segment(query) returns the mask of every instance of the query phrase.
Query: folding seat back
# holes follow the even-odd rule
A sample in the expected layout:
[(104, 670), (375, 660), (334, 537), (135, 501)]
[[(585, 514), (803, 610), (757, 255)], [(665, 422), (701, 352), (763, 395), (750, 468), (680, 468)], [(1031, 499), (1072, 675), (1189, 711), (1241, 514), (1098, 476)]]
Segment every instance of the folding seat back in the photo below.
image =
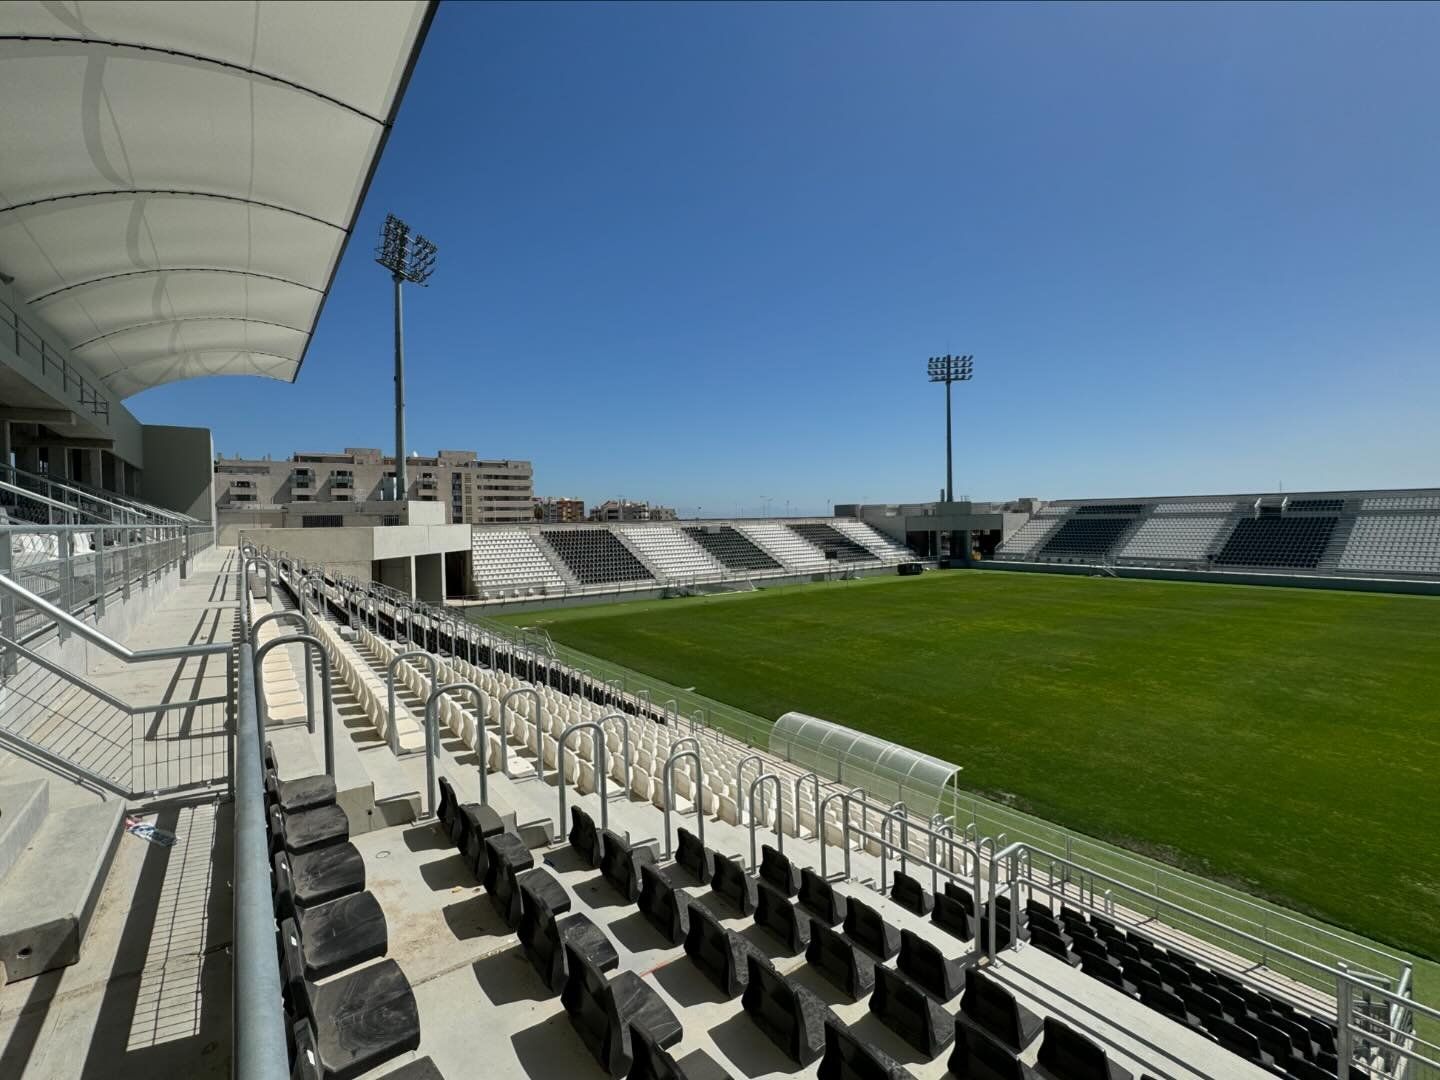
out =
[(752, 953), (747, 957), (748, 979), (742, 998), (742, 1006), (756, 1024), (790, 1060), (802, 1066), (809, 1065), (821, 1056), (824, 1050), (824, 1021), (830, 1013), (819, 998), (808, 990), (789, 984), (764, 957)]
[(1253, 1063), (1263, 1063), (1261, 1047), (1255, 1035), (1222, 1016), (1217, 1015), (1204, 1018), (1205, 1027), (1223, 1047)]
[(794, 954), (803, 951), (808, 943), (810, 922), (779, 890), (763, 880), (757, 883), (757, 905), (755, 917), (756, 924), (768, 930), (784, 944), (789, 954)]
[(1032, 1080), (1035, 1074), (1020, 1059), (1018, 1055), (976, 1027), (961, 1023), (958, 1018), (955, 1024), (955, 1044), (947, 1063), (949, 1074), (958, 1077), (982, 1077), (986, 1080)]
[(934, 905), (934, 896), (925, 889), (916, 878), (898, 871), (894, 876), (891, 891), (891, 899), (901, 906), (915, 914), (922, 916), (929, 915)]
[(1156, 982), (1144, 982), (1139, 986), (1142, 1003), (1166, 1016), (1187, 1024), (1190, 1013), (1181, 997)]
[(908, 929), (902, 929), (900, 950), (898, 956), (898, 969), (928, 993), (941, 1001), (950, 1001), (960, 990), (963, 968), (960, 959), (947, 959), (939, 948)]
[(621, 1016), (614, 992), (597, 966), (572, 946), (566, 945), (567, 978), (562, 993), (562, 1003), (577, 1033), (595, 1058), (611, 1077), (622, 1077), (631, 1065), (630, 1034)]
[(601, 840), (593, 818), (579, 806), (571, 806), (572, 825), (567, 838), (570, 845), (589, 866), (597, 866), (602, 856)]
[(640, 866), (641, 878), (641, 888), (638, 900), (640, 909), (649, 923), (653, 926), (673, 945), (683, 942), (688, 928), (689, 896), (682, 891), (675, 888), (654, 864), (645, 863)]
[(1041, 927), (1032, 927), (1031, 936), (1031, 944), (1042, 951), (1067, 963), (1071, 963), (1071, 954), (1065, 940), (1057, 933)]
[(626, 1080), (690, 1080), (689, 1074), (667, 1051), (663, 1049), (644, 1027), (632, 1027), (630, 1032), (631, 1038), (632, 1064)]
[(1054, 1017), (1047, 1017), (1044, 1022), (1044, 1037), (1039, 1052), (1038, 1063), (1054, 1074), (1078, 1080), (1131, 1080), (1131, 1074), (1108, 1060), (1104, 1049), (1087, 1037), (1075, 1031)]
[(961, 1003), (960, 1018), (971, 1023), (1016, 1054), (1022, 1053), (1040, 1032), (1042, 1027), (1040, 1018), (1019, 1003), (1011, 992), (973, 965), (965, 972), (965, 990)]
[[(475, 869), (478, 856), (483, 850), (483, 842), (488, 837), (504, 831), (504, 824), (498, 813), (490, 807), (475, 803), (461, 805), (459, 809), (460, 835), (456, 842), (468, 865)], [(482, 868), (476, 879), (484, 878)]]
[(769, 845), (762, 845), (762, 856), (758, 874), (760, 880), (767, 883), (787, 898), (795, 896), (800, 888), (799, 872), (788, 858)]
[(518, 926), (522, 913), (522, 907), (517, 878), (534, 867), (534, 856), (517, 833), (504, 832), (485, 839), (487, 862), (484, 886), (493, 906), (511, 929)]
[(939, 894), (934, 897), (931, 918), (933, 923), (960, 941), (971, 941), (974, 937), (973, 915), (961, 900), (946, 894)]
[(1118, 964), (1107, 958), (1088, 954), (1083, 956), (1081, 968), (1083, 972), (1113, 988), (1125, 992), (1127, 988), (1122, 969)]
[(875, 968), (875, 989), (870, 998), (869, 1009), (888, 1027), (928, 1059), (933, 1059), (955, 1039), (953, 1020), (940, 1004), (904, 976), (883, 966)]
[(444, 776), (440, 776), (437, 781), (439, 796), (439, 800), (436, 815), (442, 828), (451, 839), (453, 844), (456, 838), (459, 801), (456, 797), (450, 780)]
[(1223, 1011), (1219, 1001), (1203, 990), (1193, 987), (1187, 983), (1181, 986), (1177, 991), (1189, 1010), (1206, 1022), (1207, 1030), (1211, 1018), (1222, 1018)]
[(711, 882), (712, 890), (736, 909), (740, 915), (749, 916), (754, 914), (757, 901), (757, 893), (755, 883), (738, 860), (717, 853), (714, 857), (714, 872)]
[(845, 934), (852, 941), (883, 961), (888, 961), (898, 953), (900, 942), (899, 932), (885, 920), (874, 908), (853, 897), (848, 900), (844, 928)]
[(805, 953), (807, 962), (833, 984), (840, 988), (853, 1000), (860, 1000), (874, 989), (874, 961), (856, 948), (854, 944), (819, 920), (813, 918), (810, 923), (810, 941)]
[(974, 898), (970, 891), (953, 880), (946, 880), (944, 884), (943, 895), (960, 904), (967, 913), (973, 917), (976, 910)]
[(1149, 982), (1153, 983), (1161, 981), (1157, 971), (1142, 959), (1127, 959), (1122, 962), (1121, 967), (1125, 981), (1136, 986)]
[(1288, 1034), (1265, 1021), (1247, 1015), (1236, 1019), (1237, 1025), (1254, 1035), (1262, 1051), (1272, 1057), (1278, 1065), (1286, 1067), (1296, 1052)]
[(675, 853), (676, 862), (694, 876), (699, 883), (707, 884), (713, 879), (715, 854), (703, 845), (697, 837), (682, 827), (677, 829), (677, 843)]
[(639, 866), (654, 863), (655, 855), (653, 848), (646, 846), (633, 847), (618, 835), (605, 829), (602, 833), (602, 854), (600, 868), (603, 877), (629, 902), (634, 902), (638, 899), (641, 887)]
[(846, 911), (846, 899), (844, 895), (836, 892), (830, 882), (813, 869), (805, 868), (800, 871), (800, 887), (798, 893), (798, 901), (801, 907), (813, 917), (832, 927), (843, 922)]
[(540, 868), (522, 876), (518, 882), (521, 905), (521, 915), (517, 930), (518, 939), (542, 978), (547, 978), (556, 954), (560, 948), (560, 939), (556, 924), (558, 917), (570, 911), (572, 903), (562, 884), (546, 869)]
[(825, 1023), (825, 1049), (818, 1072), (818, 1080), (913, 1080), (912, 1075), (897, 1062), (877, 1048), (865, 1042), (837, 1020), (827, 1019)]
[(698, 969), (718, 987), (727, 998), (732, 998), (743, 990), (749, 974), (744, 961), (751, 949), (748, 943), (724, 927), (703, 907), (694, 904), (689, 911), (689, 923), (684, 945), (685, 952)]

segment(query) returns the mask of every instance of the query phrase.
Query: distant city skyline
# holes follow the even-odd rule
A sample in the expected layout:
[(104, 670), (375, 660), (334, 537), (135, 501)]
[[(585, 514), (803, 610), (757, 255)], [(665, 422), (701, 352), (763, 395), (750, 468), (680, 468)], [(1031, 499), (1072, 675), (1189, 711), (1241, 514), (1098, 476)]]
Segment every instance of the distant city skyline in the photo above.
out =
[(824, 513), (828, 502), (932, 500), (944, 484), (944, 393), (925, 379), (926, 358), (950, 351), (976, 355), (975, 381), (955, 387), (956, 495), (1059, 498), (1428, 485), (1440, 456), (1440, 204), (1439, 7), (1432, 5), (442, 5), (296, 387), (257, 379), (201, 380), (150, 390), (128, 402), (147, 423), (211, 422), (225, 452), (284, 454), (301, 444), (391, 446), (389, 282), (370, 252), (386, 212), (399, 213), (441, 245), (435, 279), (406, 296), (410, 442), (531, 459), (542, 489), (597, 501), (621, 495), (732, 514), (791, 502), (797, 513)]

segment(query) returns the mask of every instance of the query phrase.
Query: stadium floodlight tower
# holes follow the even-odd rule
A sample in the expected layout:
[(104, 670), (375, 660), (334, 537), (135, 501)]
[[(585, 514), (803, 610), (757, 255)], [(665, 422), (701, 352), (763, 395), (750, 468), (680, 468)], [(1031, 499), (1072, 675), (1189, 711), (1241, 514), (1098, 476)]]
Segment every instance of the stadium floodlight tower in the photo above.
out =
[(955, 382), (969, 381), (973, 376), (973, 355), (954, 356), (948, 355), (929, 358), (928, 365), (929, 382), (943, 382), (946, 386), (946, 502), (953, 502), (953, 459), (952, 438), (951, 385)]
[(403, 500), (408, 493), (408, 482), (406, 472), (404, 370), (402, 287), (405, 281), (424, 287), (433, 272), (437, 249), (436, 245), (418, 233), (413, 233), (408, 225), (393, 214), (387, 214), (376, 259), (380, 265), (390, 271), (394, 285), (394, 316), (395, 448), (395, 484), (392, 495), (395, 500)]

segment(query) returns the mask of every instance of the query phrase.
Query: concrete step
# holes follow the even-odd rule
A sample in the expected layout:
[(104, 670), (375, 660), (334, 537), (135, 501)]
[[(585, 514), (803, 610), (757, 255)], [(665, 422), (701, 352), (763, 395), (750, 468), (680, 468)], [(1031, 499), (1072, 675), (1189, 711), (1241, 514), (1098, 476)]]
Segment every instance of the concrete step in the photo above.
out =
[(48, 814), (8, 873), (0, 890), (0, 961), (10, 982), (27, 978), (77, 962), (84, 935), (122, 833), (125, 808), (118, 800), (74, 807)]
[(0, 882), (2, 882), (14, 864), (22, 856), (46, 815), (49, 807), (49, 783), (43, 779), (0, 785)]

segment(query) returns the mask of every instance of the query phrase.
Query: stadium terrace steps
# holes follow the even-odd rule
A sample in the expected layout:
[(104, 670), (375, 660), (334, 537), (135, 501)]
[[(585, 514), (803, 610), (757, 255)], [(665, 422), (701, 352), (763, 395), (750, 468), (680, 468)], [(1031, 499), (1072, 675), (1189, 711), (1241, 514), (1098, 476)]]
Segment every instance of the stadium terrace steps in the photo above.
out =
[(507, 592), (511, 595), (543, 595), (549, 592), (563, 591), (570, 582), (554, 565), (551, 558), (533, 536), (522, 528), (487, 528), (472, 530), (472, 574), (474, 592), (484, 600)]
[(799, 572), (811, 572), (827, 570), (829, 561), (819, 548), (783, 525), (775, 522), (749, 522), (736, 523), (736, 528), (769, 555), (790, 569)]
[(663, 525), (622, 525), (617, 530), (633, 550), (662, 578), (680, 579), (697, 576), (719, 576), (724, 574), (726, 568), (683, 530)]
[(837, 518), (829, 523), (832, 528), (866, 548), (875, 556), (885, 562), (904, 562), (915, 561), (916, 556), (910, 549), (894, 540), (866, 522), (850, 519)]
[(825, 553), (827, 558), (846, 563), (862, 563), (874, 561), (875, 556), (868, 548), (826, 523), (812, 522), (789, 522), (790, 529)]
[(593, 585), (651, 581), (652, 574), (621, 541), (612, 531), (601, 527), (543, 529), (541, 534), (545, 541), (564, 562), (581, 585)]
[(781, 564), (731, 525), (686, 526), (683, 531), (715, 558), (730, 570), (744, 572), (778, 571), (784, 568)]

